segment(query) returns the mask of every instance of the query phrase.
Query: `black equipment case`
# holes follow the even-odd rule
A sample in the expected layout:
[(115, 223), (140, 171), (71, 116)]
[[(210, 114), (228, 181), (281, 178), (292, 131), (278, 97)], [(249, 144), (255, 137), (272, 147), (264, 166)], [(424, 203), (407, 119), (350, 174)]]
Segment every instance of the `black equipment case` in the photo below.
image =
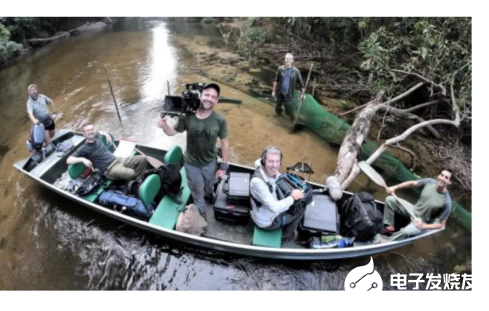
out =
[(300, 225), (301, 231), (305, 231), (312, 234), (319, 234), (324, 232), (333, 233), (338, 233), (339, 231), (338, 211), (336, 203), (327, 195), (323, 194), (314, 194), (313, 197), (312, 202), (306, 206), (306, 208), (303, 220)]
[(225, 220), (235, 222), (246, 221), (250, 215), (250, 196), (249, 191), (250, 173), (242, 173), (232, 172), (229, 176), (225, 175), (222, 179), (217, 188), (216, 195), (216, 199), (213, 207), (215, 218), (219, 220)]

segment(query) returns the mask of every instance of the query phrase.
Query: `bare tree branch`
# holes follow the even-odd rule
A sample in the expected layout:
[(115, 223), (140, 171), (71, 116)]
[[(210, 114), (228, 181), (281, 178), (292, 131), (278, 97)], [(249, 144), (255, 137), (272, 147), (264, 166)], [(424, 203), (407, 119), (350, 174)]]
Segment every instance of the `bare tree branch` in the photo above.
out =
[[(435, 102), (430, 102), (428, 103), (422, 104), (409, 109), (403, 109), (393, 108), (391, 107), (388, 109), (391, 114), (395, 114), (397, 115), (406, 117), (410, 119), (415, 120), (421, 123), (426, 121), (424, 119), (414, 114), (408, 112), (411, 111), (416, 110), (423, 107), (428, 106), (427, 104), (432, 104)], [(435, 129), (430, 125), (426, 127), (428, 130), (436, 139), (440, 139), (440, 135), (436, 129)], [(383, 109), (387, 106), (383, 106), (378, 109)]]
[(362, 105), (355, 108), (344, 113), (341, 113), (340, 116), (342, 116), (350, 113), (360, 109), (366, 106), (372, 102), (368, 102), (368, 103)]
[(389, 71), (401, 73), (408, 75), (412, 75), (417, 77), (424, 81), (437, 87), (441, 89), (444, 96), (446, 96), (446, 89), (443, 85), (442, 83), (438, 84), (431, 80), (426, 78), (419, 74), (412, 72), (407, 72), (402, 70), (392, 69), (388, 69)]
[(412, 173), (415, 169), (418, 161), (417, 162), (417, 157), (413, 151), (400, 145), (398, 142), (396, 145), (394, 145), (388, 146), (388, 147), (401, 150), (407, 153), (411, 156), (411, 166), (410, 170)]
[(397, 109), (405, 113), (410, 113), (412, 112), (428, 106), (440, 103), (441, 102), (443, 102), (439, 100), (434, 100), (436, 101), (432, 101), (422, 104), (406, 109)]
[[(425, 84), (422, 82), (420, 82), (405, 92), (392, 99), (386, 102), (378, 105), (384, 105), (391, 104), (398, 101), (403, 98), (409, 95), (413, 92)], [(364, 107), (373, 102), (374, 101), (372, 101), (360, 106), (355, 108), (347, 112), (340, 114), (340, 116), (347, 114), (360, 109)]]
[(409, 95), (419, 88), (425, 84), (422, 82), (420, 82), (405, 92), (399, 95), (391, 100), (388, 101), (389, 104), (391, 104), (398, 101), (403, 98)]
[(390, 105), (387, 105), (386, 110), (382, 119), (382, 123), (378, 132), (377, 141), (378, 142), (380, 143), (380, 137), (382, 130), (384, 126), (386, 116), (389, 111), (390, 107)]

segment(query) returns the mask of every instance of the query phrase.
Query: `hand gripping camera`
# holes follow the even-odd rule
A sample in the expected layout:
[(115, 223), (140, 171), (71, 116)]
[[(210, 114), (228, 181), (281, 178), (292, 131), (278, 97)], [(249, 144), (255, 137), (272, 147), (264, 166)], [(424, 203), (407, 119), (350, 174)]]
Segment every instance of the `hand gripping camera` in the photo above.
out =
[(191, 114), (195, 113), (201, 104), (200, 99), (200, 95), (204, 87), (204, 83), (187, 83), (183, 91), (181, 96), (171, 96), (169, 95), (165, 96), (163, 108), (164, 110), (161, 114), (162, 118), (167, 115), (172, 116), (181, 116), (187, 114)]

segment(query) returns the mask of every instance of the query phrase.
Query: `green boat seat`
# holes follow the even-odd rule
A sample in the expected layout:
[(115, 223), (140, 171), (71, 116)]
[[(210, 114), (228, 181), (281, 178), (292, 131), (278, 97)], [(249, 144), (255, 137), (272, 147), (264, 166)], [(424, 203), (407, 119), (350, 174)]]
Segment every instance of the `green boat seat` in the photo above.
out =
[(168, 195), (165, 195), (155, 210), (149, 222), (151, 224), (163, 227), (169, 229), (174, 229), (176, 225), (179, 215), (186, 205), (190, 197), (190, 190), (187, 183), (186, 172), (184, 166), (180, 171), (182, 179), (182, 185), (183, 189), (181, 194), (182, 204), (178, 204), (173, 201)]
[(71, 163), (68, 167), (68, 172), (69, 176), (73, 179), (75, 179), (79, 178), (86, 169), (86, 167), (81, 161), (80, 163), (72, 164)]
[(108, 133), (112, 140), (112, 144), (109, 145), (109, 144), (105, 135), (99, 135), (101, 136), (101, 140), (105, 147), (106, 147), (112, 152), (114, 152), (116, 149), (115, 142), (115, 138), (113, 134), (109, 132), (110, 133)]
[(150, 206), (161, 187), (161, 182), (160, 177), (156, 174), (152, 174), (146, 178), (139, 188), (139, 197), (140, 199), (144, 205), (146, 207)]
[(182, 165), (183, 161), (183, 154), (182, 149), (177, 145), (173, 145), (168, 151), (165, 155), (164, 157), (164, 161), (162, 161), (166, 164), (175, 164)]
[(264, 230), (259, 228), (260, 227), (255, 226), (254, 229), (252, 241), (252, 245), (259, 246), (275, 248), (280, 248), (281, 246), (282, 234), (282, 229), (279, 229), (271, 231)]

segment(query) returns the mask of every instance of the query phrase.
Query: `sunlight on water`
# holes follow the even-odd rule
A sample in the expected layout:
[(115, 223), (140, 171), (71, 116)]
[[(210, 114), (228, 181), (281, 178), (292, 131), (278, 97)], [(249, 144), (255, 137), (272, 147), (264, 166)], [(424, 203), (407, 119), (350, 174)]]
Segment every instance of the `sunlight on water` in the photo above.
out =
[(169, 32), (165, 24), (161, 24), (153, 29), (152, 30), (152, 45), (150, 51), (150, 62), (143, 69), (149, 71), (149, 74), (142, 73), (142, 76), (146, 76), (142, 91), (144, 97), (144, 101), (150, 101), (161, 100), (166, 95), (167, 89), (167, 85), (166, 81), (171, 81), (177, 78), (177, 66), (178, 58), (176, 54), (175, 48), (168, 43), (169, 37)]

